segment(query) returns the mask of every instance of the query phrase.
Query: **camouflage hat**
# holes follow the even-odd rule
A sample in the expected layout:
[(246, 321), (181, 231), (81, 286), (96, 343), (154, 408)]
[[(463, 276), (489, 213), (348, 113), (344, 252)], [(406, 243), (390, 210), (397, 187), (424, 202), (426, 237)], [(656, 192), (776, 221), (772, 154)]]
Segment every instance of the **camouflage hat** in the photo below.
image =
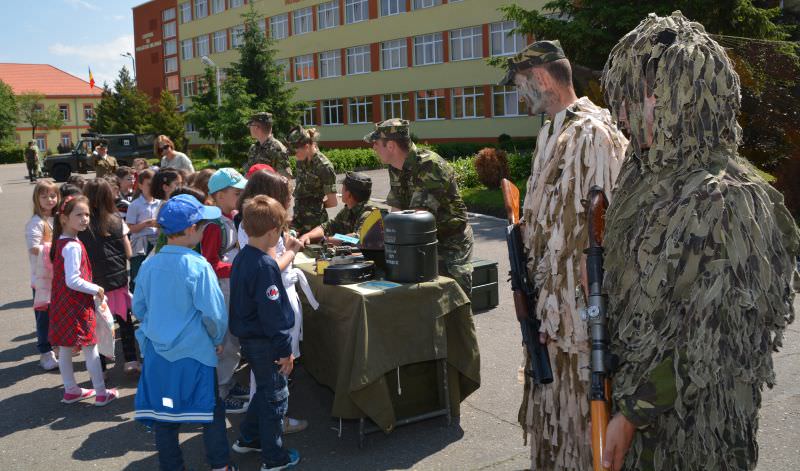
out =
[(379, 139), (405, 139), (409, 137), (409, 121), (396, 118), (392, 118), (376, 124), (376, 129), (365, 136), (364, 141), (370, 144)]
[(517, 72), (527, 69), (531, 67), (545, 64), (566, 58), (558, 40), (550, 41), (543, 40), (532, 43), (519, 53), (511, 58), (507, 59), (507, 74), (497, 85), (514, 85), (514, 77)]
[(248, 122), (248, 126), (256, 122), (261, 123), (267, 125), (273, 125), (273, 115), (268, 112), (260, 112), (253, 114)]
[(347, 172), (345, 177), (342, 182), (349, 190), (371, 192), (372, 186), (372, 181), (370, 177), (363, 173), (357, 172)]
[(300, 145), (317, 141), (319, 135), (317, 132), (311, 133), (310, 129), (306, 129), (299, 125), (291, 128), (289, 133), (286, 138), (286, 142), (290, 147)]

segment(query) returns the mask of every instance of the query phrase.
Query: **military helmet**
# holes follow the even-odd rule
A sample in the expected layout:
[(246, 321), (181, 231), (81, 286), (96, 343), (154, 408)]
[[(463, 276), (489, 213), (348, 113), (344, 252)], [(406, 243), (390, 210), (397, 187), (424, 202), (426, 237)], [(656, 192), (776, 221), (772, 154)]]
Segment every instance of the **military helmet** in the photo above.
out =
[(519, 53), (507, 60), (507, 73), (497, 85), (514, 85), (514, 77), (516, 73), (527, 69), (534, 66), (542, 65), (562, 59), (566, 58), (558, 40), (550, 41), (543, 40), (532, 43)]
[(394, 139), (403, 140), (410, 137), (409, 128), (409, 121), (407, 120), (395, 118), (391, 118), (379, 123), (375, 125), (376, 129), (365, 136), (364, 141), (370, 144), (380, 139)]

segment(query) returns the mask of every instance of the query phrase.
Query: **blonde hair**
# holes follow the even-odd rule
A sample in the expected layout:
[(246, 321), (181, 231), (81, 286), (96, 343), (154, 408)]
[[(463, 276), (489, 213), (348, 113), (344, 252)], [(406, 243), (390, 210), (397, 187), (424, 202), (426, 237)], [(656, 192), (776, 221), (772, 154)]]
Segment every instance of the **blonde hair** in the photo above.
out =
[(287, 214), (285, 209), (282, 204), (275, 199), (265, 195), (258, 195), (244, 202), (242, 226), (248, 237), (259, 237), (276, 228), (280, 230), (285, 226)]
[(43, 241), (52, 241), (52, 229), (50, 225), (47, 221), (47, 217), (44, 212), (39, 201), (40, 194), (41, 195), (51, 191), (56, 194), (57, 202), (55, 207), (51, 211), (51, 216), (55, 217), (55, 212), (59, 206), (61, 198), (58, 186), (53, 182), (45, 180), (38, 180), (34, 188), (33, 195), (33, 214), (40, 217), (44, 222)]

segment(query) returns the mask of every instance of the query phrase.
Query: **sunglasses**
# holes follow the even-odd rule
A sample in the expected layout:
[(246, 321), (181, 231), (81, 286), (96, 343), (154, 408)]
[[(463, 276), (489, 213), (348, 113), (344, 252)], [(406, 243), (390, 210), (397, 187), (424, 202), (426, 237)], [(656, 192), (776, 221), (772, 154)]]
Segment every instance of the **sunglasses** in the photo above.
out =
[(163, 152), (164, 151), (170, 148), (172, 146), (168, 145), (164, 145), (160, 147), (159, 146), (159, 150)]

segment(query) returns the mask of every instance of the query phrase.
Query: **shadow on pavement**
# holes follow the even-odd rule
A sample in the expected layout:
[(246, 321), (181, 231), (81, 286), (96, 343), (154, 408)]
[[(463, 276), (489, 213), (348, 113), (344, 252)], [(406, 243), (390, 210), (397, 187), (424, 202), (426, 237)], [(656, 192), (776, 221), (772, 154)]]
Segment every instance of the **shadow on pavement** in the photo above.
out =
[(43, 374), (47, 375), (52, 374), (58, 375), (59, 373), (58, 368), (50, 371), (45, 371), (38, 366), (38, 361), (34, 360), (28, 362), (15, 365), (11, 367), (4, 368), (1, 376), (0, 374), (0, 390), (10, 387), (16, 384), (17, 382), (22, 381), (34, 375)]
[(24, 360), (26, 357), (31, 356), (38, 355), (35, 342), (27, 343), (20, 344), (10, 349), (0, 351), (0, 363), (9, 362), (18, 362)]
[[(121, 457), (132, 451), (141, 452), (150, 452), (155, 458), (155, 447), (153, 434), (148, 431), (145, 426), (131, 418), (126, 418), (121, 422), (116, 422), (107, 427), (90, 433), (80, 447), (73, 452), (72, 458), (81, 461), (90, 461), (98, 459)], [(119, 412), (127, 412), (133, 409), (134, 396), (130, 395), (121, 399), (116, 403), (109, 404), (106, 408), (116, 405)], [(157, 467), (157, 462), (153, 462), (153, 469)]]
[(476, 241), (480, 239), (486, 241), (505, 241), (505, 230), (506, 224), (502, 222), (485, 218), (471, 218), (470, 221)]
[(13, 342), (17, 342), (34, 339), (36, 338), (36, 332), (31, 332), (31, 333), (18, 336), (10, 340)]
[(14, 309), (33, 308), (33, 300), (31, 299), (24, 300), (16, 301), (4, 304), (0, 306), (0, 311), (10, 310)]

